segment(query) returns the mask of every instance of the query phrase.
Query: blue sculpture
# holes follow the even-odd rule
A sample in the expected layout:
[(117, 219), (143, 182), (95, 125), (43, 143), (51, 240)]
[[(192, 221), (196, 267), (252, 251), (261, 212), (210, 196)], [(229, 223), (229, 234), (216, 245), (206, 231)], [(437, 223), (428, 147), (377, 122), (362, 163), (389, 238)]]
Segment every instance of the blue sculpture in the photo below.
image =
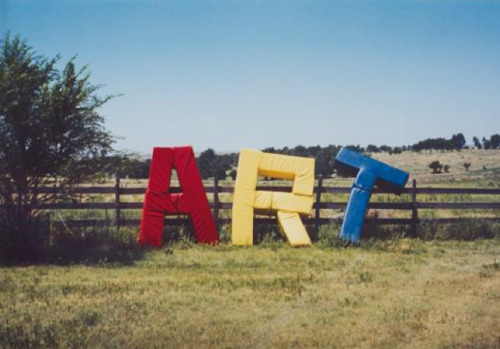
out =
[(354, 242), (358, 242), (361, 234), (361, 230), (374, 185), (394, 193), (400, 195), (408, 179), (409, 174), (403, 171), (345, 148), (342, 148), (335, 160), (335, 167), (342, 172), (351, 175), (356, 176), (351, 192), (346, 210), (341, 232), (338, 238)]

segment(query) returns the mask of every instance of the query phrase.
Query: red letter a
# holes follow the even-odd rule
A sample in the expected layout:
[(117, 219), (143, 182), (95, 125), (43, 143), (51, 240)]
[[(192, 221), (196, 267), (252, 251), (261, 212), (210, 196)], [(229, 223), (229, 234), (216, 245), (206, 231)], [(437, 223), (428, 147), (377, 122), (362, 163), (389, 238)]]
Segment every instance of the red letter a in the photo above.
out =
[[(218, 242), (218, 235), (195, 159), (193, 150), (191, 146), (164, 148), (154, 147), (153, 152), (148, 186), (144, 201), (140, 231), (139, 244), (147, 244), (160, 247), (162, 240), (165, 214), (189, 214), (191, 219), (197, 241), (201, 243), (208, 243), (213, 244)], [(169, 190), (172, 168), (176, 168), (181, 190), (181, 194), (170, 194)]]

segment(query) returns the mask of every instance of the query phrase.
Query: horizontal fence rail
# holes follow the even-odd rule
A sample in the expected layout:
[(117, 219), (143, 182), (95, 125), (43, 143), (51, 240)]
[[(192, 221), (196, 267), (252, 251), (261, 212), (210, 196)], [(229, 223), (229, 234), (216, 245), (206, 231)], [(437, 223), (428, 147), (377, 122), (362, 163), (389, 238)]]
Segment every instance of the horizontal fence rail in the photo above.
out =
[[(408, 225), (414, 233), (420, 221), (419, 210), (500, 210), (500, 199), (492, 202), (456, 202), (418, 201), (418, 195), (491, 195), (495, 196), (500, 195), (500, 188), (440, 188), (426, 187), (418, 188), (416, 180), (413, 180), (410, 186), (403, 189), (402, 193), (407, 197), (407, 201), (395, 202), (371, 202), (368, 208), (372, 210), (387, 210), (406, 211), (410, 213), (411, 218), (380, 218), (368, 216), (365, 222), (369, 224), (396, 225)], [(48, 210), (103, 210), (115, 212), (112, 219), (74, 219), (53, 223), (79, 227), (86, 227), (103, 225), (128, 226), (139, 226), (141, 219), (122, 218), (122, 210), (141, 210), (144, 203), (123, 201), (123, 196), (143, 196), (147, 188), (139, 187), (122, 187), (118, 177), (114, 186), (100, 187), (75, 187), (68, 191), (55, 187), (48, 187), (38, 188), (38, 192), (44, 194), (70, 193), (84, 195), (103, 194), (114, 199), (109, 202), (61, 202), (40, 204), (37, 208)], [(322, 194), (348, 194), (352, 191), (350, 187), (332, 187), (323, 185), (323, 179), (319, 178), (314, 189), (315, 200), (311, 216), (303, 218), (304, 224), (314, 226), (316, 232), (322, 224), (341, 224), (343, 219), (325, 217), (321, 210), (346, 210), (347, 201), (332, 200), (332, 195), (326, 197)], [(205, 192), (214, 196), (210, 206), (217, 225), (231, 223), (231, 218), (220, 217), (220, 210), (232, 210), (232, 202), (221, 201), (221, 196), (234, 193), (234, 186), (220, 185), (217, 179), (211, 185), (205, 185)], [(175, 214), (166, 216), (165, 223), (171, 225), (179, 225), (190, 224), (189, 216)], [(272, 212), (259, 212), (254, 221), (258, 224), (276, 224), (276, 219)], [(282, 186), (260, 185), (256, 190), (282, 192), (291, 192), (292, 186)], [(447, 218), (433, 218), (433, 222), (446, 224), (462, 221), (463, 217), (451, 217)], [(493, 217), (481, 218), (483, 221), (500, 222), (500, 218)], [(172, 186), (169, 191), (173, 193), (181, 193), (181, 188)], [(375, 187), (374, 194), (391, 193)]]

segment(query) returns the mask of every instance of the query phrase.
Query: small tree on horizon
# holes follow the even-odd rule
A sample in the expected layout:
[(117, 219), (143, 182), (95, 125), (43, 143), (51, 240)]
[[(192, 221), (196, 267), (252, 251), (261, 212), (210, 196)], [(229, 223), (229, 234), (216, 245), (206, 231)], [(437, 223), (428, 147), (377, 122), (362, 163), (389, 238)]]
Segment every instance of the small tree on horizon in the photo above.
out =
[(474, 146), (479, 150), (482, 149), (482, 145), (478, 137), (474, 136), (473, 139)]
[(466, 142), (465, 135), (464, 137), (463, 133), (453, 134), (450, 140), (451, 145), (454, 149), (459, 150), (461, 150), (465, 148)]
[(200, 154), (197, 159), (197, 163), (202, 179), (215, 178), (222, 180), (226, 179), (227, 174), (226, 173), (232, 166), (235, 160), (234, 154), (224, 155), (220, 155), (216, 154), (214, 150), (210, 148), (208, 148)]

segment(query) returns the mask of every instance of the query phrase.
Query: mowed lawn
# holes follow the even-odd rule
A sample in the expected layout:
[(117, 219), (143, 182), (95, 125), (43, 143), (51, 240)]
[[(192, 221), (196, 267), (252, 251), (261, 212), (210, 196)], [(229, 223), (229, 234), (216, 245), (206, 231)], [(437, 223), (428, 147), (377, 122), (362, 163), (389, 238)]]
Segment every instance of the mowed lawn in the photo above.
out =
[(0, 347), (28, 347), (183, 348), (306, 348), (311, 347), (334, 348), (500, 348), (500, 243), (499, 239), (470, 242), (422, 242), (414, 240), (401, 239), (353, 248), (322, 248), (318, 245), (308, 248), (293, 249), (283, 244), (264, 247), (238, 248), (222, 245), (215, 247), (177, 245), (171, 248), (148, 252), (144, 258), (128, 266), (103, 263), (96, 265), (10, 267), (0, 269)]

